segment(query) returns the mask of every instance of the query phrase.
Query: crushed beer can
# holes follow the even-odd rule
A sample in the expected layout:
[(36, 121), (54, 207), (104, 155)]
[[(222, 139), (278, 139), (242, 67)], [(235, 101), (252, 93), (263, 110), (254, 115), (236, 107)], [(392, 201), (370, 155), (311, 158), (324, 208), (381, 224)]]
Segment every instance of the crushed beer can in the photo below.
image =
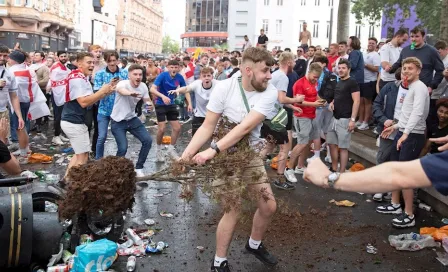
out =
[(377, 248), (376, 248), (372, 245), (369, 243), (368, 245), (367, 243), (366, 249), (367, 253), (372, 254), (377, 254)]

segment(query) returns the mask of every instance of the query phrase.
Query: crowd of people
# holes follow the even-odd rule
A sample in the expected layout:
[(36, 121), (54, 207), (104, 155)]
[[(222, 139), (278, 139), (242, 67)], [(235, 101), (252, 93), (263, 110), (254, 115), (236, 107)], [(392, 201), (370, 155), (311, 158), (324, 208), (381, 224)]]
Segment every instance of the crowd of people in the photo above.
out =
[[(246, 135), (250, 135), (250, 146), (260, 149), (260, 156), (249, 162), (250, 174), (259, 173), (263, 182), (267, 181), (266, 169), (262, 166), (267, 159), (277, 155), (278, 166), (271, 184), (279, 190), (294, 190), (299, 175), (320, 186), (337, 188), (341, 190), (375, 193), (373, 199), (379, 201), (388, 200), (388, 192), (392, 191), (390, 203), (376, 207), (378, 213), (396, 215), (391, 224), (401, 228), (415, 226), (415, 217), (413, 211), (414, 188), (432, 184), (445, 195), (448, 191), (441, 181), (446, 181), (447, 152), (442, 153), (448, 132), (448, 45), (442, 40), (432, 46), (425, 43), (425, 31), (417, 26), (409, 32), (399, 29), (391, 39), (378, 41), (374, 36), (366, 41), (366, 51), (361, 53), (361, 41), (354, 36), (325, 48), (313, 45), (305, 23), (295, 55), (290, 49), (266, 51), (268, 39), (262, 30), (256, 46), (252, 46), (246, 35), (243, 51), (211, 50), (201, 54), (177, 53), (162, 61), (156, 61), (143, 55), (121, 59), (116, 51), (105, 51), (98, 45), (89, 46), (88, 51), (70, 55), (62, 50), (56, 53), (30, 52), (0, 46), (0, 151), (3, 167), (16, 174), (20, 164), (26, 164), (30, 152), (29, 133), (53, 134), (52, 143), (59, 146), (69, 142), (75, 153), (66, 169), (86, 163), (90, 158), (97, 160), (103, 157), (109, 126), (117, 145), (116, 156), (125, 156), (128, 148), (127, 131), (142, 143), (135, 167), (136, 176), (144, 176), (144, 166), (152, 145), (152, 138), (144, 125), (147, 113), (154, 110), (157, 119), (156, 160), (163, 163), (167, 158), (190, 160), (202, 164), (235, 145)], [(372, 128), (378, 136), (377, 167), (358, 173), (346, 173), (352, 134), (355, 130), (368, 130)], [(275, 265), (278, 261), (261, 242), (277, 206), (274, 201), (259, 201), (246, 249), (267, 265)], [(211, 269), (215, 271), (230, 271), (226, 255), (238, 218), (237, 211), (226, 212), (218, 225), (216, 253)], [(198, 152), (209, 141), (222, 116), (236, 125), (224, 138), (210, 142), (210, 148)], [(192, 139), (179, 157), (177, 144), (182, 126), (191, 123)], [(269, 183), (253, 185), (249, 190), (260, 190), (263, 186), (265, 194), (273, 194)], [(171, 130), (171, 143), (165, 148), (162, 142), (169, 123)], [(403, 192), (404, 208), (400, 203), (400, 192)], [(52, 118), (53, 130), (46, 125)], [(404, 183), (399, 174), (410, 178)], [(63, 178), (61, 185), (71, 182)], [(410, 39), (411, 45), (402, 47)], [(9, 155), (8, 148), (16, 151)], [(409, 162), (401, 164), (388, 161)]]

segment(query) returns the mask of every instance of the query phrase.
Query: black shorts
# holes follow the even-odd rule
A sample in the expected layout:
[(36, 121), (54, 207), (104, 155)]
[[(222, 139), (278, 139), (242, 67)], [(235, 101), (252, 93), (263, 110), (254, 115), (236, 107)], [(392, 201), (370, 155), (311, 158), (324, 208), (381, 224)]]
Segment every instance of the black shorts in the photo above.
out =
[(271, 129), (267, 125), (263, 124), (261, 128), (260, 135), (260, 137), (265, 139), (269, 142), (273, 142), (276, 144), (285, 144), (289, 143), (287, 130), (285, 130), (282, 132), (278, 132)]
[(381, 79), (380, 78), (379, 87), (380, 92), (382, 88), (387, 84), (391, 82), (395, 82), (393, 81), (384, 81)]
[(176, 105), (156, 105), (155, 108), (157, 118), (157, 122), (173, 121), (177, 121), (178, 119), (179, 113)]
[(205, 119), (205, 117), (198, 117), (194, 116), (191, 124), (192, 128), (192, 136), (193, 136), (203, 123)]
[(293, 122), (293, 113), (290, 109), (286, 109), (285, 107), (286, 112), (287, 110), (288, 121), (286, 127), (286, 129), (287, 131), (292, 130)]
[(366, 83), (360, 84), (360, 96), (369, 100), (373, 100), (376, 94), (376, 81), (372, 81)]
[[(424, 146), (426, 141), (426, 138), (424, 134), (420, 134), (410, 133), (407, 138), (402, 144), (400, 150), (393, 148), (390, 157), (390, 161), (411, 161), (419, 158), (420, 153)], [(393, 147), (397, 147), (397, 143), (403, 134), (403, 133), (399, 131), (394, 139), (393, 143)]]

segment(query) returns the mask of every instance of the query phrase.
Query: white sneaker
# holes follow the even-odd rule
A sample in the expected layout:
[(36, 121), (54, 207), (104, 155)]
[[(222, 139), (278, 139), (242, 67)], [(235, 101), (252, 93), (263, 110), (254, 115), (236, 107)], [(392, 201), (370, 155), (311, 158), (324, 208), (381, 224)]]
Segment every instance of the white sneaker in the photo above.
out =
[(284, 175), (288, 181), (293, 183), (297, 183), (298, 181), (295, 175), (294, 170), (291, 169), (287, 170), (285, 168)]
[(358, 127), (362, 125), (362, 122), (358, 121), (355, 123), (356, 128), (357, 127)]
[(8, 150), (15, 150), (19, 149), (19, 144), (16, 142), (12, 143), (11, 143), (8, 148), (10, 149)]
[(329, 163), (333, 163), (332, 162), (331, 156), (326, 156), (325, 158), (325, 162)]
[(381, 202), (383, 199), (383, 193), (378, 193), (373, 196), (373, 200), (376, 201)]
[(306, 167), (300, 168), (296, 167), (294, 171), (296, 175), (297, 174), (303, 174), (306, 169)]
[(313, 156), (311, 157), (306, 160), (307, 162), (308, 163), (309, 163), (313, 160), (320, 157), (317, 156)]
[(64, 143), (60, 137), (61, 136), (54, 136), (52, 140), (52, 144), (57, 145), (64, 145)]
[(361, 125), (357, 127), (358, 129), (364, 131), (364, 130), (368, 130), (369, 129), (369, 125), (366, 123), (362, 123)]
[(12, 155), (16, 156), (20, 156), (21, 152), (20, 153), (20, 149), (17, 150), (11, 153)]
[(296, 132), (292, 132), (292, 138), (297, 138), (297, 133)]
[(69, 139), (63, 136), (64, 135), (59, 135), (59, 138), (64, 142), (69, 142)]
[(165, 153), (162, 149), (158, 149), (157, 151), (156, 158), (157, 162), (165, 162)]
[(173, 159), (178, 159), (179, 157), (179, 156), (176, 151), (174, 146), (172, 145), (168, 145), (167, 150), (167, 155)]
[(143, 170), (144, 169), (135, 169), (136, 175), (136, 177), (144, 177), (145, 176)]

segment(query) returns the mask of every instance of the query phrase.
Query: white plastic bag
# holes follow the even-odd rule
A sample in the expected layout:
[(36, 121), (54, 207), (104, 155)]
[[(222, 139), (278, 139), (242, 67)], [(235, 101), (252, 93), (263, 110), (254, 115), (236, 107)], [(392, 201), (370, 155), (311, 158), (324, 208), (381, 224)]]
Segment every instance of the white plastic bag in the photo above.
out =
[(411, 234), (391, 235), (388, 238), (390, 245), (398, 250), (417, 251), (427, 247), (440, 247), (440, 242), (435, 242), (434, 238), (430, 235), (422, 235), (415, 233), (409, 233)]

